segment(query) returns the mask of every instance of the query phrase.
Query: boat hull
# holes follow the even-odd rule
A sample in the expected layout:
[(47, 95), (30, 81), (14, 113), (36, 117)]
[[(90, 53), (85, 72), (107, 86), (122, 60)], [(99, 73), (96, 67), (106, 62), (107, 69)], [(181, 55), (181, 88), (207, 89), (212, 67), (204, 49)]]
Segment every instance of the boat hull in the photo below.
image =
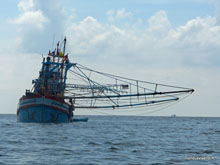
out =
[(17, 121), (20, 122), (26, 122), (45, 123), (57, 123), (70, 122), (72, 118), (71, 112), (70, 105), (64, 102), (60, 101), (47, 97), (44, 96), (32, 97), (23, 96), (20, 100), (18, 105), (17, 114)]

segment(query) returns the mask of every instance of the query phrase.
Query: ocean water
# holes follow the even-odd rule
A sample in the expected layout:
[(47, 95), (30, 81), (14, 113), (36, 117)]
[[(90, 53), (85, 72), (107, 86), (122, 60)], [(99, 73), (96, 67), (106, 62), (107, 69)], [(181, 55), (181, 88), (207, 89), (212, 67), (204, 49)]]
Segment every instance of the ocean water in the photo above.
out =
[(133, 117), (111, 116), (89, 116), (89, 122), (81, 122), (57, 124), (18, 123), (17, 124), (15, 115), (0, 115), (0, 164), (10, 164), (14, 165), (19, 164), (59, 164), (87, 164), (94, 165), (98, 164), (102, 165), (141, 164), (192, 164), (220, 164), (220, 118), (197, 118), (177, 117), (173, 118), (169, 117)]

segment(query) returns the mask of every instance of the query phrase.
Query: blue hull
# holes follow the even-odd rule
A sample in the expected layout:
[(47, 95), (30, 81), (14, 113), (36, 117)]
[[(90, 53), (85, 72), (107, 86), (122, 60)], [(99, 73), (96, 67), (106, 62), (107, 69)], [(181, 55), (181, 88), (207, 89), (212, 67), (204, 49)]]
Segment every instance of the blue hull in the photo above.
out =
[(41, 105), (42, 106), (38, 106), (29, 108), (20, 109), (18, 114), (17, 117), (17, 121), (20, 122), (27, 122), (44, 123), (50, 123), (54, 122), (57, 123), (66, 122), (70, 122), (69, 115), (61, 111), (53, 109), (52, 108)]
[(20, 100), (18, 105), (17, 114), (17, 121), (20, 122), (26, 122), (45, 123), (56, 123), (71, 122), (72, 117), (72, 113), (70, 105), (62, 101), (59, 101), (53, 98), (46, 97), (42, 96), (31, 97), (23, 96)]

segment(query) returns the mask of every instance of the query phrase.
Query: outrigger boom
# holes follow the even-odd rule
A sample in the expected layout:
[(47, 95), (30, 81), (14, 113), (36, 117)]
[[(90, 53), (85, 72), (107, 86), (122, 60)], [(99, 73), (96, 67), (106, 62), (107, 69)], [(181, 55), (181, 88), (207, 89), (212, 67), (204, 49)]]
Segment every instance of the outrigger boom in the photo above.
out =
[[(143, 96), (154, 95), (152, 96), (159, 95), (172, 94), (187, 93), (193, 93), (194, 91), (194, 89), (190, 89), (188, 90), (181, 90), (177, 91), (163, 92), (146, 93), (138, 94), (122, 95), (118, 94), (120, 95), (114, 95), (98, 96), (79, 96), (77, 97), (78, 96), (75, 97), (65, 96), (62, 98), (69, 99), (71, 98), (76, 100), (79, 99), (91, 99), (104, 98), (108, 97), (107, 98), (124, 97), (131, 97), (135, 96), (136, 97)], [(176, 100), (178, 100), (177, 98)]]
[[(66, 95), (62, 98), (67, 99), (74, 100), (74, 109), (110, 109), (131, 108), (144, 106), (151, 105), (156, 105), (167, 104), (171, 102), (177, 101), (181, 99), (183, 95), (194, 93), (194, 89), (181, 87), (149, 82), (122, 77), (93, 70), (79, 64), (75, 63), (72, 65), (74, 69), (70, 69), (70, 72), (76, 82), (80, 82), (80, 84), (66, 84)], [(103, 84), (103, 80), (107, 82), (106, 84)], [(94, 80), (102, 80), (99, 82)], [(177, 88), (179, 90), (173, 90)]]

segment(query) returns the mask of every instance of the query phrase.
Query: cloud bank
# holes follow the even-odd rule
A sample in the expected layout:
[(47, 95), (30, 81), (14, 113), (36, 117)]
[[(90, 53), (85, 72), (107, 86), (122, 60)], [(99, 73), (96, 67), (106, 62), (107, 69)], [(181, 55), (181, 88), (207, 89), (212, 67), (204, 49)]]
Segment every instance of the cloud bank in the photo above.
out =
[(148, 25), (145, 29), (137, 29), (126, 27), (119, 27), (112, 24), (98, 22), (96, 19), (90, 16), (78, 23), (74, 23), (71, 27), (67, 29), (66, 33), (70, 39), (71, 53), (81, 56), (85, 56), (88, 58), (100, 58), (117, 59), (119, 60), (123, 59), (129, 62), (137, 61), (155, 65), (155, 62), (160, 65), (170, 65), (170, 61), (172, 60), (174, 64), (190, 66), (219, 66), (220, 56), (219, 54), (220, 50), (220, 27), (217, 23), (217, 19), (213, 17), (200, 18), (200, 17), (190, 20), (183, 26), (172, 28), (171, 24), (165, 11), (159, 11), (149, 18)]
[(134, 62), (152, 65), (158, 64), (158, 65), (170, 65), (170, 61), (173, 61), (173, 65), (196, 66), (219, 66), (220, 56), (218, 52), (220, 52), (220, 42), (219, 9), (220, 0), (216, 2), (216, 17), (209, 16), (204, 18), (198, 17), (188, 21), (186, 24), (178, 27), (173, 27), (167, 15), (166, 11), (162, 10), (155, 13), (147, 20), (142, 20), (136, 17), (136, 24), (140, 26), (142, 22), (148, 22), (148, 26), (140, 29), (138, 26), (125, 24), (114, 24), (115, 20), (122, 20), (130, 19), (134, 14), (124, 9), (115, 10), (115, 9), (107, 11), (107, 15), (106, 22), (99, 22), (96, 18), (89, 16), (78, 22), (69, 22), (70, 19), (67, 13), (59, 0), (50, 0), (46, 1), (42, 0), (21, 0), (18, 4), (18, 8), (20, 12), (19, 16), (11, 21), (17, 25), (18, 35), (17, 39), (19, 47), (28, 52), (39, 53), (46, 53), (52, 44), (54, 36), (59, 40), (66, 35), (69, 42), (69, 51), (77, 57), (92, 59), (97, 58), (102, 62), (107, 59), (115, 63), (122, 60), (128, 63)]

